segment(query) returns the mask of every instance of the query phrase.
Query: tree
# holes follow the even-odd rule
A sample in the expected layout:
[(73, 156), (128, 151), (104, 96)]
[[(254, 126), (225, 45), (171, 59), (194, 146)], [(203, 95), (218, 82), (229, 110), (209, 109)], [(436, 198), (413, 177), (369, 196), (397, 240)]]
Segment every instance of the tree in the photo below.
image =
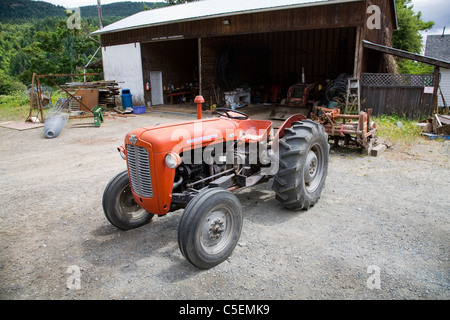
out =
[(14, 93), (16, 91), (22, 91), (26, 89), (25, 85), (24, 85), (19, 81), (10, 76), (5, 74), (0, 71), (0, 95), (6, 95)]
[[(97, 48), (97, 44), (89, 38), (90, 32), (94, 31), (95, 27), (83, 21), (80, 29), (68, 29), (65, 19), (60, 19), (55, 23), (53, 31), (35, 31), (33, 37), (34, 41), (29, 45), (22, 48), (20, 52), (16, 54), (10, 63), (10, 74), (15, 75), (24, 82), (29, 82), (33, 73), (42, 74), (65, 74), (78, 73), (77, 68), (84, 66)], [(58, 78), (58, 80), (64, 81), (67, 79)]]
[[(421, 31), (425, 31), (429, 30), (433, 27), (434, 23), (433, 21), (426, 22), (422, 21), (422, 14), (420, 11), (416, 14), (413, 10), (413, 5), (411, 4), (411, 0), (396, 0), (398, 22), (399, 28), (394, 30), (392, 39), (394, 48), (415, 53), (421, 53), (423, 48)], [(404, 59), (397, 59), (400, 73), (429, 73), (432, 71), (432, 67), (415, 61)]]

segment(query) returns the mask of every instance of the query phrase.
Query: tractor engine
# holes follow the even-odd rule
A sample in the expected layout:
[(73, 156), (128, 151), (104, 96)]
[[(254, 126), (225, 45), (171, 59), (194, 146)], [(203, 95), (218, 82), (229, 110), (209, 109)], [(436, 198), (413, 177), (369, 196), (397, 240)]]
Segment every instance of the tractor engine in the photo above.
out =
[(215, 175), (225, 170), (225, 165), (221, 165), (213, 164), (209, 165), (205, 163), (199, 164), (186, 164), (182, 163), (176, 170), (174, 186), (173, 192), (182, 192), (187, 190), (191, 187), (198, 190), (203, 188), (208, 184), (206, 183), (213, 178), (208, 178)]
[(198, 150), (190, 150), (188, 155), (180, 154), (182, 161), (180, 165), (176, 168), (172, 196), (172, 204), (170, 212), (184, 207), (190, 200), (194, 196), (202, 189), (206, 187), (220, 187), (227, 188), (236, 185), (242, 187), (246, 186), (246, 178), (259, 172), (263, 166), (255, 155), (258, 151), (253, 150), (248, 143), (242, 144), (238, 149), (236, 141), (223, 150), (220, 156), (216, 157), (214, 146), (211, 153), (205, 152), (205, 148), (201, 149), (203, 154), (208, 153), (211, 157), (201, 158), (201, 162), (195, 158), (194, 152), (198, 152)]

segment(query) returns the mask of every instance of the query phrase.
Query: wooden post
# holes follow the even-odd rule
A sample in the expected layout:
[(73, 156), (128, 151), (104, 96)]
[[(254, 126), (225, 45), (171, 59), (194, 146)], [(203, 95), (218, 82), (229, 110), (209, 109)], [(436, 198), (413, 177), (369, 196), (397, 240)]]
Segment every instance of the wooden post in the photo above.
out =
[(198, 73), (199, 91), (199, 95), (202, 96), (202, 68), (201, 51), (201, 39), (199, 36), (198, 41)]
[(25, 121), (25, 122), (32, 121), (31, 119), (32, 115), (33, 106), (34, 98), (34, 83), (36, 75), (36, 73), (33, 73), (32, 77), (32, 81), (30, 95), (30, 111), (28, 116)]
[(433, 109), (434, 113), (439, 113), (438, 99), (438, 95), (440, 72), (439, 73), (440, 69), (439, 66), (434, 66), (433, 73), (433, 80), (434, 84), (433, 95)]
[[(43, 109), (42, 90), (38, 75), (37, 77), (36, 75), (37, 98), (37, 101), (39, 109), (38, 114), (40, 114), (40, 121), (43, 122), (44, 122)], [(37, 118), (39, 119), (39, 115)]]
[(99, 29), (102, 29), (103, 28), (102, 19), (101, 5), (100, 0), (97, 0), (98, 17), (99, 23)]
[(362, 64), (363, 48), (363, 42), (362, 42), (364, 35), (364, 28), (362, 27), (357, 27), (356, 33), (355, 46), (354, 66), (353, 77), (359, 79), (362, 71), (361, 68)]

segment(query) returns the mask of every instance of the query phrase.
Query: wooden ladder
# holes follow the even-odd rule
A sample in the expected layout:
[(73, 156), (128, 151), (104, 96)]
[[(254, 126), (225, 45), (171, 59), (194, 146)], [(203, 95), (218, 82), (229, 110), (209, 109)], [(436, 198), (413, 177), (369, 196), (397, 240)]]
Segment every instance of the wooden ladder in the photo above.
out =
[(359, 114), (361, 109), (360, 102), (360, 82), (358, 78), (348, 78), (347, 88), (346, 99), (345, 111), (343, 112), (346, 114)]

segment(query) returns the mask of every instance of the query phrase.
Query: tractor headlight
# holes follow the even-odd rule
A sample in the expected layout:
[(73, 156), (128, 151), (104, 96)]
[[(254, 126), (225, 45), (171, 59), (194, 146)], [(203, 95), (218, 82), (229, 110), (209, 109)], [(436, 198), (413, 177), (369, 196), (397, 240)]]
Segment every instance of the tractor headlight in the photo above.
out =
[(173, 169), (177, 167), (181, 162), (181, 159), (179, 155), (175, 153), (171, 152), (172, 153), (168, 153), (165, 157), (165, 162), (167, 166), (171, 169)]
[(119, 152), (121, 157), (125, 160), (126, 160), (125, 149), (123, 146), (121, 146), (117, 148)]

